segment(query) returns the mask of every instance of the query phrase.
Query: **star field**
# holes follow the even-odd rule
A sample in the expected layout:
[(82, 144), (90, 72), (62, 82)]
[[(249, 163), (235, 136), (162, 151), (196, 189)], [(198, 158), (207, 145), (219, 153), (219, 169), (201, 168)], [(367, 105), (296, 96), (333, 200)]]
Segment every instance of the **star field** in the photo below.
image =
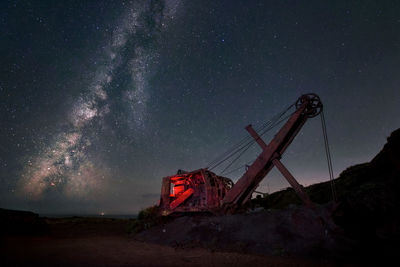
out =
[[(133, 213), (158, 201), (162, 177), (174, 174), (177, 169), (194, 170), (205, 166), (248, 133), (243, 129), (247, 124), (260, 125), (292, 103), (303, 93), (313, 92), (319, 95), (324, 105), (331, 147), (335, 177), (348, 166), (370, 160), (381, 148), (390, 132), (399, 127), (400, 79), (400, 4), (395, 1), (365, 2), (338, 1), (334, 3), (311, 2), (219, 1), (185, 1), (179, 0), (139, 1), (3, 1), (0, 5), (0, 51), (2, 60), (0, 64), (0, 167), (0, 206), (6, 208), (25, 209), (43, 213)], [(328, 179), (320, 120), (315, 118), (309, 120), (283, 157), (283, 161), (300, 183), (307, 185)], [(254, 159), (260, 151), (255, 145), (239, 161), (232, 165), (229, 176), (236, 181), (244, 171), (244, 164)], [(271, 192), (288, 186), (278, 172), (273, 172), (261, 183), (259, 191)], [(274, 136), (272, 132), (263, 137), (266, 142)]]

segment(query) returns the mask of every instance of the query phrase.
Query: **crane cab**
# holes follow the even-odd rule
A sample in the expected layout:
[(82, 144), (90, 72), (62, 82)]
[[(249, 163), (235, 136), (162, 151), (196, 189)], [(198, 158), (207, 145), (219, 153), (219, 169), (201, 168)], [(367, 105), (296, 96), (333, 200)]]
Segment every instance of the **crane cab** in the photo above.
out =
[(233, 182), (229, 178), (218, 176), (214, 173), (206, 169), (201, 169), (190, 172), (179, 170), (176, 175), (164, 177), (162, 183), (160, 204), (162, 215), (166, 216), (172, 213), (189, 212), (212, 212), (220, 207), (222, 200), (227, 192), (233, 186)]

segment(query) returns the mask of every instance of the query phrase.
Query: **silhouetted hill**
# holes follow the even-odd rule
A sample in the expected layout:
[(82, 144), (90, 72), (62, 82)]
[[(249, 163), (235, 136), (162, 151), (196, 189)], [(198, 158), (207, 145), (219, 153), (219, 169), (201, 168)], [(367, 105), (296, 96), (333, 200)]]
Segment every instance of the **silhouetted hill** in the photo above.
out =
[[(360, 244), (360, 253), (370, 253), (382, 255), (382, 253), (393, 251), (394, 248), (399, 247), (398, 242), (400, 239), (400, 217), (399, 213), (400, 199), (400, 128), (391, 134), (383, 148), (370, 162), (356, 165), (348, 168), (341, 173), (335, 182), (339, 205), (334, 215), (334, 220), (345, 232), (346, 236), (355, 240)], [(272, 194), (262, 199), (255, 199), (252, 204), (261, 206), (267, 209), (278, 209), (286, 207), (291, 204), (300, 204), (300, 201), (292, 189), (286, 189)], [(332, 197), (330, 183), (325, 182), (308, 186), (306, 190), (313, 202), (322, 204), (331, 201)]]
[[(400, 128), (392, 133), (384, 147), (375, 157), (371, 162), (352, 166), (343, 171), (335, 181), (335, 184), (339, 202), (348, 200), (357, 196), (375, 191), (387, 190), (393, 198), (396, 194), (392, 195), (394, 189), (399, 187), (400, 167)], [(289, 188), (284, 190), (273, 193), (263, 199), (256, 199), (254, 202), (268, 209), (283, 208), (291, 204), (302, 204), (291, 187)], [(305, 188), (313, 202), (323, 204), (332, 200), (331, 187), (329, 182), (314, 184)], [(376, 197), (374, 193), (371, 197)]]
[(43, 233), (47, 230), (47, 226), (43, 218), (39, 217), (39, 215), (35, 213), (28, 211), (23, 211), (4, 209), (0, 208), (0, 235), (21, 234), (39, 234)]

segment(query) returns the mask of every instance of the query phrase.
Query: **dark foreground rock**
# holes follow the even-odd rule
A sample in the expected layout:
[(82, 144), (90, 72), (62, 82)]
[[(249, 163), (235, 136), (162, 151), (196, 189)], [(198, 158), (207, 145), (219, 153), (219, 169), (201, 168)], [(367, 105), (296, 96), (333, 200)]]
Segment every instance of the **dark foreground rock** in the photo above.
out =
[(127, 219), (95, 218), (82, 217), (71, 217), (67, 218), (45, 218), (50, 231), (42, 235), (9, 235), (0, 237), (0, 266), (103, 266), (160, 266), (164, 267), (181, 266), (199, 267), (210, 266), (293, 266), (301, 267), (320, 266), (334, 266), (331, 262), (324, 261), (292, 258), (276, 256), (266, 256), (225, 252), (216, 252), (201, 248), (195, 248), (188, 250), (177, 249), (172, 247), (140, 242), (133, 240), (126, 231), (131, 221)]
[(5, 209), (0, 209), (0, 235), (31, 234), (41, 234), (47, 231), (47, 225), (45, 222), (45, 220), (35, 213), (27, 211), (21, 211)]
[(175, 219), (167, 224), (156, 226), (146, 231), (140, 232), (134, 236), (138, 240), (183, 248), (199, 246), (217, 250), (221, 250), (269, 255), (329, 257), (332, 252), (338, 253), (338, 239), (342, 238), (340, 230), (333, 222), (329, 215), (333, 205), (320, 206), (313, 210), (305, 207), (293, 207), (283, 210), (273, 210), (269, 211), (263, 210), (249, 213), (224, 216), (186, 216)]
[(208, 247), (214, 249), (231, 250), (272, 255), (298, 255), (308, 257), (332, 257), (338, 259), (349, 259), (364, 264), (380, 264), (395, 259), (400, 246), (400, 128), (391, 134), (382, 150), (369, 162), (350, 167), (343, 171), (335, 181), (338, 200), (338, 205), (333, 209), (327, 204), (332, 200), (331, 189), (331, 184), (327, 182), (311, 185), (305, 189), (313, 202), (320, 205), (318, 209), (314, 211), (301, 207), (301, 203), (293, 189), (286, 189), (252, 201), (251, 205), (262, 210), (256, 213), (217, 217), (182, 217), (135, 235), (136, 239), (179, 247), (198, 246)]
[[(343, 171), (335, 181), (339, 204), (333, 216), (335, 222), (344, 232), (346, 237), (354, 241), (351, 252), (353, 257), (361, 258), (367, 262), (371, 261), (380, 262), (394, 257), (400, 249), (400, 214), (399, 210), (400, 204), (400, 129), (392, 132), (382, 150), (369, 162), (352, 166)], [(265, 198), (254, 200), (253, 204), (269, 209), (280, 208), (299, 202), (293, 190), (287, 189), (270, 195)], [(312, 201), (320, 204), (325, 203), (331, 199), (329, 182), (310, 185), (306, 190)]]

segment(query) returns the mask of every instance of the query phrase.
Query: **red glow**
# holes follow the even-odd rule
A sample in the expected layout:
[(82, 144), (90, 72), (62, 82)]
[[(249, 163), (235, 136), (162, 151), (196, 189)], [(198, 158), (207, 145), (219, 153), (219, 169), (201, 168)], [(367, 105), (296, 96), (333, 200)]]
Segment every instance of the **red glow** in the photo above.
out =
[(170, 208), (173, 209), (180, 205), (182, 203), (189, 197), (193, 194), (194, 190), (191, 188), (190, 188), (184, 192), (176, 199), (172, 202), (170, 204)]

